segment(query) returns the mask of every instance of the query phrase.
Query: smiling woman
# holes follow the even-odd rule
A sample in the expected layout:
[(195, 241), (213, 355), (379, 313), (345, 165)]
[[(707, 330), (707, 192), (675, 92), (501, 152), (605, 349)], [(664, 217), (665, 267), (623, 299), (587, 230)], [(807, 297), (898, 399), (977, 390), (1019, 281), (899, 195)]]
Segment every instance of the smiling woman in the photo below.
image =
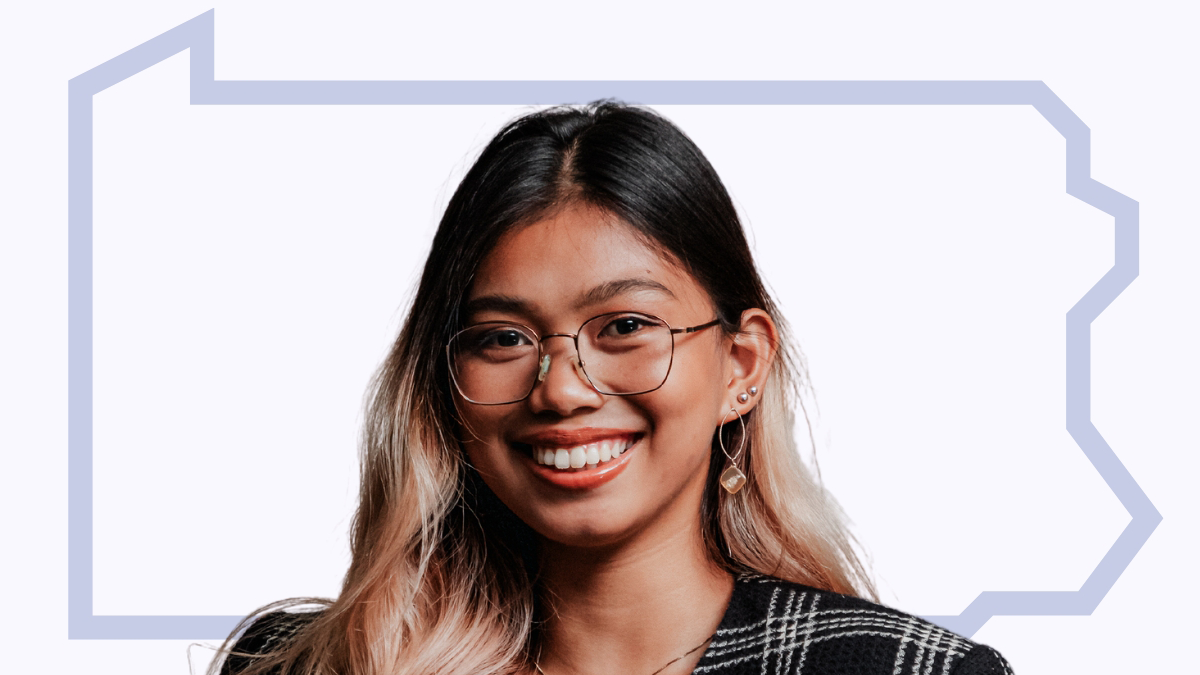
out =
[[(481, 327), (487, 335), (523, 336), (513, 346), (475, 348), (475, 338), (464, 348), (452, 348), (451, 371), (463, 400), (497, 393), (488, 402), (520, 405), (459, 405), (464, 452), (493, 493), (548, 543), (590, 549), (619, 544), (638, 551), (670, 540), (685, 544), (701, 541), (699, 508), (706, 483), (713, 432), (739, 392), (762, 383), (770, 363), (775, 328), (762, 310), (743, 312), (743, 338), (736, 341), (721, 330), (703, 330), (721, 323), (707, 293), (680, 265), (646, 244), (633, 230), (596, 207), (575, 202), (525, 227), (506, 232), (480, 265), (466, 307), (490, 307), (467, 313), (468, 334)], [(678, 333), (660, 316), (692, 327)], [(488, 300), (508, 298), (503, 308)]]
[(835, 504), (801, 462), (793, 440), (793, 412), (802, 382), (784, 323), (756, 270), (732, 202), (712, 167), (684, 133), (652, 111), (614, 103), (544, 110), (513, 121), (492, 140), (456, 190), (442, 219), (407, 320), (376, 379), (363, 437), (361, 500), (353, 528), (352, 562), (339, 597), (305, 613), (302, 599), (276, 603), (248, 617), (223, 648), (229, 656), (212, 667), (221, 674), (472, 674), (893, 673), (898, 672), (1003, 673), (1008, 666), (994, 651), (868, 599), (875, 597)]

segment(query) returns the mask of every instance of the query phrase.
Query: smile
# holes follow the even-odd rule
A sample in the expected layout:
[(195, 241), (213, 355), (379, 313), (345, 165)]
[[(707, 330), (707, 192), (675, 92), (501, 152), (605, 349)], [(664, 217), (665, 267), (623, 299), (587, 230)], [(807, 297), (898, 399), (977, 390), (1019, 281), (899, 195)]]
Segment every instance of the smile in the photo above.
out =
[(542, 480), (556, 487), (571, 490), (588, 490), (597, 488), (614, 479), (629, 465), (629, 460), (645, 433), (619, 429), (580, 429), (576, 430), (550, 430), (517, 439), (513, 447), (524, 456), (530, 470)]
[(617, 458), (636, 442), (632, 437), (621, 439), (610, 439), (567, 447), (532, 445), (531, 450), (534, 461), (541, 465), (567, 471), (585, 470), (599, 466)]

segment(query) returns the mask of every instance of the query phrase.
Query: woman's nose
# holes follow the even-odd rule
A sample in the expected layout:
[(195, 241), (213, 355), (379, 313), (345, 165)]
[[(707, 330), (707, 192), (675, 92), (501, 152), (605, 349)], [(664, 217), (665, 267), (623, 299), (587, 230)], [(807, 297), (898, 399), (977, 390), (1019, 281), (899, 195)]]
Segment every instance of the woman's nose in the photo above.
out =
[(579, 364), (578, 356), (569, 340), (544, 352), (539, 364), (538, 381), (529, 397), (529, 404), (535, 412), (552, 411), (562, 416), (569, 415), (582, 409), (595, 408), (603, 404), (604, 397), (592, 387)]

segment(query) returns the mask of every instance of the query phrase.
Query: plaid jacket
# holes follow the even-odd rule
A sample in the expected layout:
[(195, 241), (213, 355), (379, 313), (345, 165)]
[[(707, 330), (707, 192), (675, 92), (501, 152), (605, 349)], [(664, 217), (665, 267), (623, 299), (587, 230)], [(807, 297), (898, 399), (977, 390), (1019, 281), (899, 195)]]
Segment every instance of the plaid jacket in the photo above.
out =
[(993, 649), (970, 641), (922, 619), (864, 600), (766, 577), (740, 576), (716, 635), (704, 653), (693, 673), (702, 675), (1013, 675), (1008, 663)]
[[(762, 576), (747, 575), (737, 578), (732, 596), (715, 636), (695, 668), (694, 675), (1013, 675), (1008, 663), (993, 649), (970, 641), (922, 619), (868, 601)], [(266, 651), (292, 635), (312, 614), (275, 612), (256, 621), (237, 642), (232, 651), (254, 654)], [(224, 662), (220, 675), (235, 675), (248, 664), (248, 657), (233, 655)]]

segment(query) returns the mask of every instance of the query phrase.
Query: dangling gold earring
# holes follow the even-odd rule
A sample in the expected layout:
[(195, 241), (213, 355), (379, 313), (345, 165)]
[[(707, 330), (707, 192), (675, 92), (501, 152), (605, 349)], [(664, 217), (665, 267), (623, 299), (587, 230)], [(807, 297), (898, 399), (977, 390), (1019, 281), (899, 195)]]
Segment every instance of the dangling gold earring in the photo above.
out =
[(746, 440), (746, 431), (744, 421), (735, 408), (729, 410), (736, 415), (741, 427), (740, 443), (737, 452), (731, 457), (724, 445), (721, 429), (725, 424), (728, 417), (728, 412), (723, 417), (721, 425), (717, 430), (718, 442), (723, 453), (730, 462), (730, 466), (723, 471), (719, 479), (720, 484), (730, 495), (735, 494), (747, 483), (747, 476), (737, 467), (737, 459), (741, 456)]

